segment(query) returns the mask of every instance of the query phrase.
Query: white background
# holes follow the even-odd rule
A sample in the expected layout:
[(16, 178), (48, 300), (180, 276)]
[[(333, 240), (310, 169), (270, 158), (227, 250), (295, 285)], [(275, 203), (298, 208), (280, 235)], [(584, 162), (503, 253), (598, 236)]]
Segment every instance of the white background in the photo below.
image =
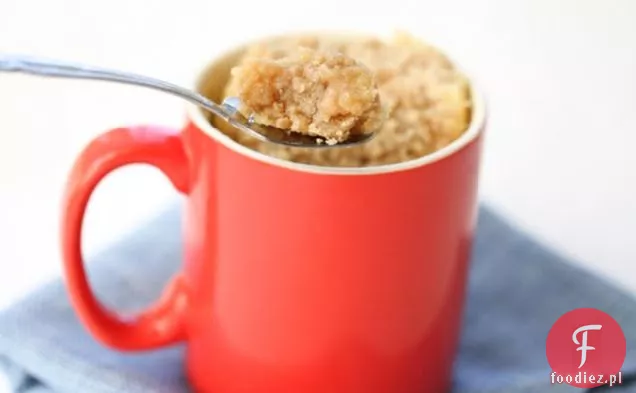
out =
[[(491, 114), (481, 188), (482, 198), (498, 207), (527, 230), (599, 274), (636, 294), (636, 119), (636, 2), (632, 0), (422, 1), (361, 2), (340, 0), (300, 1), (272, 0), (151, 2), (147, 1), (0, 0), (0, 52), (18, 52), (97, 64), (138, 72), (188, 85), (202, 63), (229, 46), (257, 35), (293, 29), (408, 29), (444, 47), (475, 75), (489, 97)], [(74, 158), (89, 140), (110, 127), (134, 123), (157, 123), (178, 127), (183, 122), (183, 104), (177, 99), (143, 89), (91, 82), (64, 81), (0, 74), (0, 310), (61, 270), (58, 249), (59, 206), (64, 180)], [(139, 220), (149, 216), (176, 194), (158, 172), (142, 166), (118, 171), (100, 186), (88, 211), (85, 252), (92, 254), (129, 230)]]

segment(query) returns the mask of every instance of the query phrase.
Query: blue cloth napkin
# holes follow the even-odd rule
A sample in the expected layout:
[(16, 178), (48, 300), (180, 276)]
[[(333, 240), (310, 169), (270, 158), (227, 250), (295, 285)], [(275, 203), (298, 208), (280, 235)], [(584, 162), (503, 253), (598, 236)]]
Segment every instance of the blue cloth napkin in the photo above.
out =
[[(453, 393), (519, 393), (584, 391), (565, 385), (550, 385), (550, 369), (544, 352), (547, 332), (558, 317), (569, 310), (580, 307), (594, 307), (609, 313), (621, 324), (626, 335), (628, 350), (623, 372), (624, 385), (608, 388), (617, 392), (636, 392), (636, 350), (636, 301), (597, 278), (575, 267), (513, 227), (487, 207), (482, 207), (479, 218), (462, 339), (454, 373)], [(182, 347), (132, 354), (111, 351), (96, 343), (79, 323), (70, 305), (62, 282), (58, 280), (32, 294), (0, 316), (0, 358), (18, 393), (185, 393), (190, 391), (183, 374)], [(105, 252), (89, 261), (91, 280), (97, 292), (106, 304), (119, 310), (134, 310), (155, 298), (170, 275), (179, 268), (181, 256), (180, 206), (173, 206), (163, 214)]]

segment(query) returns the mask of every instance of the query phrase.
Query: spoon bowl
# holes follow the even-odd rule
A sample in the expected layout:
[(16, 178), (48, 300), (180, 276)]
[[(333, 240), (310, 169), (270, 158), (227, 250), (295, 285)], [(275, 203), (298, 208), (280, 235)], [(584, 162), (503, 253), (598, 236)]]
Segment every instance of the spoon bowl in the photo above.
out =
[(355, 145), (368, 141), (374, 137), (376, 133), (358, 134), (350, 135), (348, 139), (333, 145), (328, 145), (323, 137), (304, 134), (298, 132), (286, 130), (255, 123), (252, 118), (247, 118), (239, 112), (241, 102), (238, 97), (228, 97), (223, 102), (221, 106), (228, 115), (227, 122), (234, 127), (262, 141), (295, 147), (327, 148), (344, 147)]

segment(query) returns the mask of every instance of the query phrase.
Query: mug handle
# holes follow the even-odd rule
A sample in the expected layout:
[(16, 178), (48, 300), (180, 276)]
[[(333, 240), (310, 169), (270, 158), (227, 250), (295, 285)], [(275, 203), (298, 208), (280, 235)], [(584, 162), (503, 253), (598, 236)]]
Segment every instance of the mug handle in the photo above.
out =
[(89, 285), (81, 252), (81, 236), (83, 221), (89, 198), (100, 181), (109, 173), (128, 164), (144, 163), (158, 168), (171, 182), (178, 191), (187, 194), (189, 190), (189, 164), (180, 134), (173, 130), (152, 126), (138, 126), (113, 129), (94, 139), (82, 152), (74, 164), (67, 182), (63, 202), (61, 241), (65, 277), (71, 301), (81, 320), (93, 336), (107, 346), (124, 351), (149, 349), (172, 344), (183, 340), (185, 336), (184, 317), (188, 302), (185, 286), (179, 276), (174, 278), (164, 291), (163, 296), (151, 307), (143, 311), (130, 321), (120, 318), (99, 302)]

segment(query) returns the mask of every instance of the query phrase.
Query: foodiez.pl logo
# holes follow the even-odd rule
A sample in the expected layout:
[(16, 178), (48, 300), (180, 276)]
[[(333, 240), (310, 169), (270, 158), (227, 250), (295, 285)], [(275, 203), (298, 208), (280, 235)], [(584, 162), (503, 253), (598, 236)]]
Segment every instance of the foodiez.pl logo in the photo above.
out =
[(622, 384), (622, 375), (620, 370), (625, 360), (626, 354), (626, 340), (621, 327), (611, 316), (604, 312), (593, 308), (580, 308), (568, 312), (561, 316), (551, 328), (546, 341), (546, 354), (548, 362), (552, 369), (550, 376), (550, 384), (566, 384), (581, 388), (591, 388), (604, 385), (613, 386)]

